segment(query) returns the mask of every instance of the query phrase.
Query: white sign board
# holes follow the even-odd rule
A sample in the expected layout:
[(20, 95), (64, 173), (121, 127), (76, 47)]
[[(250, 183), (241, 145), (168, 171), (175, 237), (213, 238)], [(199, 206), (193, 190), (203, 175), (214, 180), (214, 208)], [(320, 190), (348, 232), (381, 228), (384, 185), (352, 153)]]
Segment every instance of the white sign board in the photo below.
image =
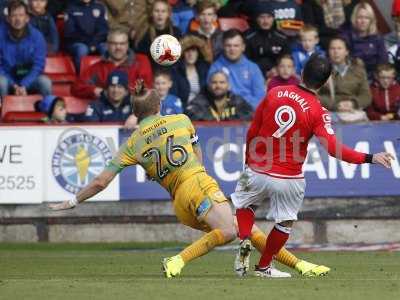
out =
[[(118, 126), (89, 126), (85, 128), (62, 126), (47, 127), (0, 127), (0, 204), (13, 203), (40, 203), (44, 201), (52, 202), (72, 199), (76, 193), (97, 176), (111, 159), (118, 147)], [(98, 201), (104, 200), (115, 201), (119, 200), (119, 179), (118, 175), (107, 188), (92, 199)]]

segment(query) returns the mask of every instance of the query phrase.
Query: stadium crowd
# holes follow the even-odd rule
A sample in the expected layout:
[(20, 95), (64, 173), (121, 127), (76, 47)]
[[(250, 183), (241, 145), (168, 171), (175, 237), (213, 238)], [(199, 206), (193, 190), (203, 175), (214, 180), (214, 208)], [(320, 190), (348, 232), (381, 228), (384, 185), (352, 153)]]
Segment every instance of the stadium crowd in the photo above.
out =
[[(71, 0), (67, 1), (35, 0), (0, 0), (0, 108), (2, 112), (0, 122), (27, 121), (42, 121), (55, 123), (74, 122), (123, 122), (127, 128), (134, 128), (136, 124), (130, 103), (130, 91), (137, 79), (142, 79), (147, 87), (154, 87), (162, 98), (162, 114), (186, 113), (193, 120), (205, 121), (250, 120), (255, 109), (268, 90), (278, 85), (297, 84), (306, 61), (315, 52), (325, 54), (333, 64), (334, 72), (327, 84), (320, 90), (320, 98), (323, 105), (331, 111), (335, 122), (351, 123), (378, 120), (387, 121), (400, 119), (400, 0), (393, 0), (392, 13), (395, 31), (383, 35), (378, 28), (378, 13), (372, 1), (350, 0), (211, 0)], [(173, 67), (161, 67), (152, 60), (149, 51), (151, 42), (160, 34), (171, 34), (181, 40), (182, 58)]]

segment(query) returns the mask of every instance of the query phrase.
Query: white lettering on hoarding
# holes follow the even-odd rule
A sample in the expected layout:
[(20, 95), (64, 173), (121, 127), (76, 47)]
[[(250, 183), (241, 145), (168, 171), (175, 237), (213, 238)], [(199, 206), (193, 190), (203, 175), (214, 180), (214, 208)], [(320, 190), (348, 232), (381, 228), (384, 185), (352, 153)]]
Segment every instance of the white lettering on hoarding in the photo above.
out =
[(395, 159), (391, 161), (393, 162), (391, 164), (392, 168), (392, 171), (395, 178), (400, 178), (400, 167), (399, 160), (396, 154), (395, 148), (392, 141), (385, 141), (384, 144), (384, 148), (385, 150), (393, 155)]
[(236, 153), (236, 158), (240, 154), (240, 150), (239, 145), (232, 143), (227, 143), (229, 144), (224, 144), (218, 147), (216, 151), (215, 152), (213, 159), (213, 166), (217, 177), (222, 179), (225, 181), (234, 181), (238, 180), (240, 175), (240, 171), (231, 172), (231, 173), (227, 172), (224, 167), (224, 157), (227, 153), (232, 152)]

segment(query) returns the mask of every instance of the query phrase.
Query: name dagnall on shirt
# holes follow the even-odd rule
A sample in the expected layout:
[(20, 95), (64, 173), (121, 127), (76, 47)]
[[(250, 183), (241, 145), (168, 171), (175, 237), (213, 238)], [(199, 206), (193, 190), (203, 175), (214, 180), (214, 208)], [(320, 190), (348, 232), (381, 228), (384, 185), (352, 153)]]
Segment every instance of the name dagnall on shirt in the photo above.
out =
[(288, 98), (295, 101), (296, 102), (300, 105), (303, 111), (304, 112), (305, 112), (310, 108), (307, 101), (302, 97), (296, 93), (294, 92), (290, 92), (287, 90), (283, 90), (285, 91), (278, 91), (277, 96), (279, 98)]

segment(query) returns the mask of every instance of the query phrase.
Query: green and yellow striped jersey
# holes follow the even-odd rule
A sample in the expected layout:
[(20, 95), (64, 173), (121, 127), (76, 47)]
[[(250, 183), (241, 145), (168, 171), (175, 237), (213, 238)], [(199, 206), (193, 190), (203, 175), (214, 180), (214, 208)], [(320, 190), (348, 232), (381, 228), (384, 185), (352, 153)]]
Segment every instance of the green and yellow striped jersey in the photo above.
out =
[(169, 192), (173, 197), (180, 184), (190, 177), (199, 172), (205, 172), (204, 166), (200, 162), (194, 152), (194, 147), (197, 147), (198, 138), (193, 125), (188, 117), (182, 114), (165, 116), (155, 115), (150, 116), (142, 120), (139, 124), (139, 128), (133, 132), (131, 136), (121, 147), (116, 157), (108, 164), (107, 169), (112, 171), (118, 173), (127, 166), (139, 164), (144, 168), (148, 176), (155, 180)]

